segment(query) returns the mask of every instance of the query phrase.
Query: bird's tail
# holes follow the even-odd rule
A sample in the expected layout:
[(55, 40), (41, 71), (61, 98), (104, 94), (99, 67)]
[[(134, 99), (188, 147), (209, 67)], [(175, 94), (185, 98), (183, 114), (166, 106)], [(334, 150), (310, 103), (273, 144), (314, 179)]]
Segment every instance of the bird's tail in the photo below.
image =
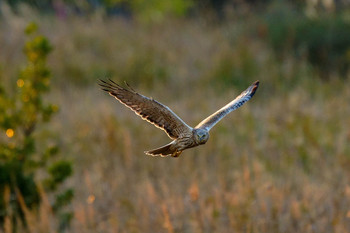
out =
[(181, 151), (178, 151), (172, 147), (173, 143), (174, 142), (172, 142), (168, 144), (163, 146), (156, 149), (150, 150), (151, 151), (146, 151), (144, 152), (148, 155), (154, 156), (158, 156), (165, 157), (170, 155), (174, 157), (178, 157), (181, 153)]

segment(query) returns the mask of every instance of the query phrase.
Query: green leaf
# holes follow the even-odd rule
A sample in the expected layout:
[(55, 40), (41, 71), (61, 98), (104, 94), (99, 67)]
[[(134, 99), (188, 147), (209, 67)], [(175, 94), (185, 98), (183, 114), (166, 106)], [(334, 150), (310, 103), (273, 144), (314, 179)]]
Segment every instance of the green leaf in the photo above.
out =
[(29, 35), (37, 31), (38, 27), (36, 23), (32, 22), (28, 24), (25, 30), (25, 32), (28, 36)]
[(52, 178), (55, 183), (60, 183), (62, 182), (73, 173), (72, 165), (71, 162), (62, 160), (57, 162), (56, 162), (49, 167), (48, 170), (48, 171)]
[(54, 206), (53, 204), (53, 209), (55, 212), (57, 211), (64, 206), (70, 203), (74, 196), (74, 191), (72, 189), (68, 189), (66, 190), (60, 194), (56, 195), (56, 200)]

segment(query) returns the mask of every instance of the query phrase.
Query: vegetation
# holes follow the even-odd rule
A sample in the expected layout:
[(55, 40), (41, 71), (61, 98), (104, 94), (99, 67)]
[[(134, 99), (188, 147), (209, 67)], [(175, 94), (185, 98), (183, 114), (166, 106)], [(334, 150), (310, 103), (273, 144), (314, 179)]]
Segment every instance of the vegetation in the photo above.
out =
[(298, 57), (306, 57), (309, 63), (315, 67), (319, 76), (323, 79), (328, 79), (336, 73), (338, 73), (345, 78), (349, 70), (350, 33), (350, 21), (347, 19), (348, 13), (341, 13), (335, 14), (323, 13), (314, 17), (309, 17), (292, 7), (283, 5), (283, 6), (274, 7), (267, 15), (266, 20), (268, 27), (268, 31), (267, 35), (270, 43), (278, 56), (283, 56), (291, 52)]
[[(46, 64), (46, 59), (52, 48), (48, 40), (43, 35), (34, 35), (37, 26), (34, 24), (29, 24), (25, 32), (32, 37), (25, 45), (24, 50), (27, 60), (27, 66), (20, 73), (16, 82), (18, 90), (14, 96), (8, 97), (3, 88), (0, 94), (1, 99), (0, 110), (0, 127), (4, 135), (1, 135), (2, 141), (0, 144), (0, 167), (1, 171), (0, 180), (0, 226), (3, 227), (7, 224), (13, 225), (12, 232), (17, 232), (17, 226), (21, 220), (20, 224), (27, 227), (28, 221), (24, 213), (29, 210), (34, 210), (38, 208), (42, 198), (40, 192), (44, 192), (43, 188), (50, 192), (56, 191), (58, 186), (68, 177), (72, 174), (72, 168), (70, 162), (59, 159), (49, 163), (59, 150), (58, 146), (46, 136), (40, 138), (40, 134), (51, 134), (50, 130), (40, 130), (41, 124), (45, 125), (50, 121), (52, 114), (56, 112), (58, 107), (54, 105), (46, 103), (43, 99), (43, 94), (48, 91), (50, 80), (50, 71)], [(58, 191), (53, 204), (54, 212), (62, 215), (62, 228), (66, 226), (69, 222), (69, 213), (62, 213), (61, 210), (63, 206), (69, 203), (73, 196), (72, 189)], [(45, 187), (42, 187), (41, 182), (37, 181), (38, 174), (47, 167), (47, 176), (43, 180)]]
[[(271, 5), (261, 14), (235, 9), (220, 22), (202, 17), (184, 17), (164, 19), (155, 23), (145, 23), (138, 20), (108, 17), (100, 11), (85, 17), (72, 15), (64, 19), (48, 15), (40, 16), (25, 8), (17, 15), (3, 8), (0, 35), (0, 76), (3, 94), (6, 89), (6, 98), (0, 98), (1, 106), (10, 106), (17, 92), (17, 70), (26, 60), (21, 51), (25, 28), (29, 20), (39, 22), (40, 34), (46, 35), (55, 47), (47, 61), (52, 73), (50, 92), (46, 92), (44, 103), (55, 102), (61, 109), (46, 124), (40, 121), (33, 134), (37, 147), (44, 149), (51, 145), (47, 140), (56, 142), (60, 152), (53, 159), (73, 161), (74, 173), (70, 179), (55, 188), (60, 193), (67, 187), (74, 187), (74, 197), (69, 205), (73, 213), (70, 228), (65, 232), (347, 232), (350, 227), (350, 120), (350, 97), (348, 71), (338, 71), (337, 65), (346, 60), (332, 60), (336, 65), (329, 66), (331, 75), (325, 80), (321, 70), (310, 59), (311, 36), (302, 30), (307, 24), (348, 17), (346, 9), (334, 16), (312, 20), (304, 15), (302, 22), (284, 13), (286, 24), (279, 20), (273, 20), (276, 5)], [(261, 84), (254, 98), (240, 109), (229, 115), (214, 128), (206, 145), (186, 151), (180, 158), (155, 158), (144, 155), (142, 151), (162, 145), (169, 140), (163, 132), (148, 124), (99, 89), (96, 81), (100, 78), (111, 78), (120, 83), (125, 80), (140, 93), (154, 98), (169, 106), (190, 125), (194, 125), (229, 101), (255, 80), (259, 79)], [(23, 213), (29, 232), (53, 232), (60, 223), (52, 213), (51, 199), (56, 195), (47, 190), (39, 192), (42, 202), (38, 209), (28, 207)], [(343, 48), (336, 51), (330, 48), (329, 53), (342, 57), (348, 49), (346, 32), (340, 30), (345, 43), (330, 42)], [(5, 220), (4, 233), (16, 227), (19, 231), (24, 228), (19, 222), (13, 223)], [(7, 128), (1, 127), (1, 143), (8, 142)], [(56, 168), (51, 168), (46, 175), (34, 174), (39, 178), (58, 173)], [(0, 116), (11, 114), (12, 107), (1, 108)], [(322, 32), (317, 32), (312, 40), (319, 39), (320, 47), (323, 42)], [(281, 30), (291, 23), (290, 35)], [(64, 195), (56, 201), (66, 205)], [(60, 184), (61, 179), (58, 175), (54, 180)], [(9, 191), (1, 190), (6, 198)], [(295, 15), (302, 15), (295, 7)], [(339, 23), (346, 28), (346, 20)], [(329, 30), (321, 25), (318, 30)], [(276, 22), (281, 22), (280, 30)], [(284, 45), (280, 40), (289, 42)]]

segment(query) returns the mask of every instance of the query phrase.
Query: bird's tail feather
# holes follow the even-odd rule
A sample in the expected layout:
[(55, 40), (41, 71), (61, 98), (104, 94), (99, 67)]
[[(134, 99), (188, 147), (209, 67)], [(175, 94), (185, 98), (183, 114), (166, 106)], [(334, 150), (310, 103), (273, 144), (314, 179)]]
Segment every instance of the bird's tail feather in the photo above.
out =
[(173, 143), (172, 142), (168, 144), (163, 146), (156, 149), (154, 149), (149, 151), (145, 151), (146, 154), (149, 155), (154, 156), (158, 156), (165, 157), (170, 155), (174, 157), (178, 157), (181, 152), (179, 152), (173, 148), (172, 147)]

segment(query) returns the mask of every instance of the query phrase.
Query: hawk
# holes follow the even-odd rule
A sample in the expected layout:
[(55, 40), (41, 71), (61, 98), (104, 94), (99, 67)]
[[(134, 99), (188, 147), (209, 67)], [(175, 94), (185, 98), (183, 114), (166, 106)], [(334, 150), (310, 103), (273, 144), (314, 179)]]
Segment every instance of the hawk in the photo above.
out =
[(142, 95), (133, 90), (126, 82), (127, 87), (125, 88), (121, 86), (109, 79), (108, 81), (100, 80), (99, 84), (103, 90), (107, 92), (114, 97), (120, 102), (133, 111), (143, 119), (153, 124), (157, 127), (165, 131), (167, 134), (173, 141), (161, 147), (145, 152), (148, 155), (165, 157), (170, 155), (173, 157), (177, 157), (186, 149), (205, 144), (209, 138), (209, 130), (224, 117), (231, 112), (242, 106), (246, 102), (252, 98), (256, 91), (259, 85), (259, 81), (256, 81), (232, 101), (205, 119), (193, 128), (188, 125), (170, 109), (170, 108), (155, 100)]

